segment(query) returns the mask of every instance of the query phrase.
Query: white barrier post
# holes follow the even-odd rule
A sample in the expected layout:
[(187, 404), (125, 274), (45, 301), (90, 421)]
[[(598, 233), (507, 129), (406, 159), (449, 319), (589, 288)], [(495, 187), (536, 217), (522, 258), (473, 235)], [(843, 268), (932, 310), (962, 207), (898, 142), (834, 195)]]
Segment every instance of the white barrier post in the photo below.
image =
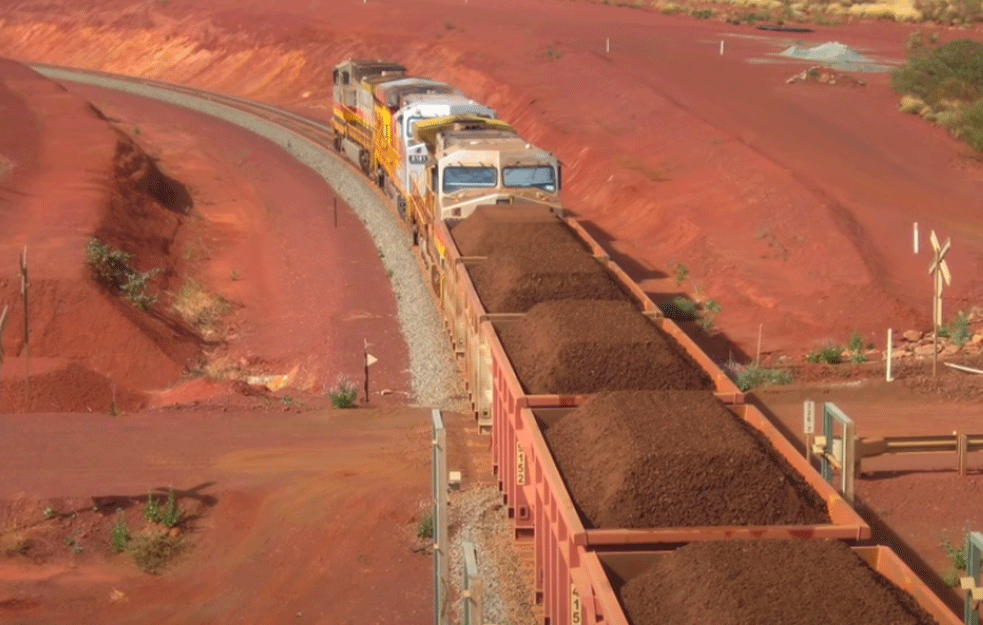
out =
[(720, 55), (722, 56), (724, 53), (724, 40), (721, 40), (720, 43)]
[(918, 223), (914, 221), (913, 226), (913, 246), (914, 254), (918, 255), (919, 249), (918, 224)]
[(893, 382), (892, 371), (893, 347), (892, 336), (892, 330), (890, 327), (887, 331), (887, 353), (886, 376), (886, 382)]
[(607, 38), (606, 41), (606, 53), (610, 54), (610, 38)]

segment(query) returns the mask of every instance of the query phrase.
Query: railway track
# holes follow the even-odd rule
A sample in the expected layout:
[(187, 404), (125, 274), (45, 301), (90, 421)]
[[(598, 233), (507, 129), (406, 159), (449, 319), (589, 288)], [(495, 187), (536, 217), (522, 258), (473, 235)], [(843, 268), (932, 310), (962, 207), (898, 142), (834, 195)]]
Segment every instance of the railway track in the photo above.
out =
[[(585, 524), (576, 510), (584, 504), (568, 488), (542, 432), (550, 432), (561, 419), (589, 404), (597, 390), (556, 393), (526, 389), (520, 381), (513, 348), (506, 339), (508, 326), (519, 327), (529, 314), (486, 310), (470, 270), (485, 259), (461, 254), (445, 222), (438, 221), (434, 235), (450, 247), (439, 292), (429, 292), (443, 319), (478, 413), (484, 401), (492, 423), (493, 467), (518, 535), (532, 536), (533, 589), (549, 625), (564, 625), (586, 622), (625, 625), (629, 622), (615, 594), (617, 586), (637, 581), (641, 568), (665, 565), (668, 556), (654, 554), (652, 547), (665, 550), (677, 544), (757, 539), (764, 537), (805, 540), (828, 537), (850, 543), (868, 537), (870, 529), (809, 467), (756, 409), (743, 404), (743, 397), (726, 377), (674, 324), (661, 316), (647, 297), (608, 257), (573, 219), (562, 222), (604, 270), (619, 283), (643, 321), (626, 312), (624, 328), (650, 324), (681, 345), (691, 365), (702, 370), (709, 385), (667, 389), (687, 393), (705, 393), (706, 419), (741, 422), (765, 437), (792, 466), (784, 479), (794, 475), (827, 501), (830, 522), (781, 521), (741, 526), (732, 522), (657, 525), (632, 528), (622, 525), (602, 529)], [(188, 96), (245, 113), (290, 132), (333, 155), (335, 132), (331, 126), (266, 104), (140, 78), (127, 78), (86, 70), (78, 74), (120, 80)], [(954, 623), (925, 585), (911, 579), (911, 573), (887, 547), (854, 547), (854, 554), (911, 595), (941, 623)], [(386, 205), (408, 239), (412, 235), (384, 193), (374, 185), (367, 183)], [(363, 178), (361, 169), (334, 154), (355, 177)], [(34, 66), (55, 77), (66, 69), (52, 66)], [(419, 254), (413, 254), (425, 282), (428, 269)], [(631, 408), (622, 405), (609, 413), (621, 415)]]

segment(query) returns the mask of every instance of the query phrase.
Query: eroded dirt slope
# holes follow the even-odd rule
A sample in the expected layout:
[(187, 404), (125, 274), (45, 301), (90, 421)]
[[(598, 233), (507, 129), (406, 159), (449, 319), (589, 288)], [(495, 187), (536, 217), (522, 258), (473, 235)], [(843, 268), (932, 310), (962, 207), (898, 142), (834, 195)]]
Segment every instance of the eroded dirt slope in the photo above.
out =
[[(96, 108), (63, 88), (14, 63), (3, 61), (4, 85), (0, 92), (4, 111), (15, 123), (1, 127), (4, 157), (11, 171), (0, 183), (0, 228), (5, 232), (0, 248), (0, 301), (11, 307), (4, 339), (6, 374), (3, 387), (4, 411), (19, 411), (27, 408), (55, 410), (109, 410), (115, 393), (118, 408), (129, 409), (145, 403), (144, 392), (171, 385), (197, 359), (202, 342), (193, 330), (161, 307), (144, 311), (98, 283), (87, 259), (86, 246), (93, 237), (104, 245), (128, 253), (132, 272), (159, 270), (152, 288), (167, 291), (174, 279), (175, 265), (169, 253), (189, 207), (184, 201), (182, 184), (165, 177), (148, 156), (125, 134), (112, 127)], [(26, 245), (28, 266), (29, 350), (25, 348), (20, 257)], [(37, 376), (29, 401), (13, 371)], [(34, 371), (30, 372), (27, 356), (33, 357)]]
[[(117, 411), (198, 399), (221, 391), (222, 387), (189, 379), (245, 380), (253, 376), (275, 376), (293, 388), (322, 391), (341, 377), (360, 379), (363, 342), (369, 340), (380, 363), (373, 369), (373, 388), (379, 400), (405, 402), (409, 396), (405, 346), (395, 316), (395, 300), (374, 246), (354, 214), (340, 201), (338, 222), (332, 220), (333, 191), (316, 174), (267, 141), (185, 111), (93, 88), (73, 86), (69, 91), (15, 62), (3, 61), (0, 107), (11, 124), (0, 127), (0, 148), (6, 173), (0, 183), (0, 302), (10, 305), (0, 411)], [(153, 272), (146, 292), (157, 299), (144, 310), (123, 293), (99, 285), (87, 256), (87, 244), (93, 239), (129, 255), (132, 272)], [(30, 349), (25, 349), (19, 259), (24, 246), (28, 246)]]

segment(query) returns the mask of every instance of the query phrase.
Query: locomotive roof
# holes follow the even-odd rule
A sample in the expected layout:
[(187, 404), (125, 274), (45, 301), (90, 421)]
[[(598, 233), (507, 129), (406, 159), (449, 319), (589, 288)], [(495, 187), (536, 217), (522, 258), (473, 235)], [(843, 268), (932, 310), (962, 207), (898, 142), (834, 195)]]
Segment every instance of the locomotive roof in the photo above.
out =
[(384, 99), (387, 106), (394, 109), (402, 106), (401, 100), (408, 96), (418, 94), (461, 94), (455, 88), (444, 83), (427, 79), (412, 77), (404, 77), (379, 83), (376, 89), (377, 98)]
[(389, 72), (406, 72), (406, 68), (398, 63), (381, 60), (348, 60), (336, 66), (339, 70), (347, 66), (358, 76), (363, 76), (384, 71)]
[(446, 94), (434, 93), (417, 93), (407, 94), (403, 99), (403, 106), (406, 107), (418, 105), (432, 105), (436, 106), (443, 105), (450, 107), (471, 105), (470, 106), (483, 108), (493, 112), (490, 108), (463, 95), (455, 92)]

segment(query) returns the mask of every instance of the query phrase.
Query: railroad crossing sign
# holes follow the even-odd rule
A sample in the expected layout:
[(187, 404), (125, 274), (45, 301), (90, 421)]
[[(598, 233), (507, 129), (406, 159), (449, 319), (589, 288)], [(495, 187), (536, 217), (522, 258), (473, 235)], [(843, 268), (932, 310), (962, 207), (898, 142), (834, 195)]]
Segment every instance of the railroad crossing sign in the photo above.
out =
[(951, 246), (951, 240), (947, 239), (945, 245), (941, 246), (933, 229), (930, 235), (930, 239), (934, 252), (934, 257), (929, 269), (929, 274), (933, 276), (934, 285), (933, 292), (933, 378), (937, 372), (938, 350), (938, 329), (943, 324), (942, 305), (942, 279), (947, 285), (951, 285), (951, 276), (945, 258)]
[(935, 329), (943, 324), (942, 310), (942, 280), (944, 279), (946, 286), (951, 285), (951, 274), (945, 261), (945, 257), (951, 246), (951, 240), (947, 239), (944, 245), (940, 246), (936, 233), (932, 230), (930, 236), (930, 241), (934, 251), (934, 257), (929, 269), (929, 274), (933, 276), (934, 283), (933, 296), (933, 322)]

